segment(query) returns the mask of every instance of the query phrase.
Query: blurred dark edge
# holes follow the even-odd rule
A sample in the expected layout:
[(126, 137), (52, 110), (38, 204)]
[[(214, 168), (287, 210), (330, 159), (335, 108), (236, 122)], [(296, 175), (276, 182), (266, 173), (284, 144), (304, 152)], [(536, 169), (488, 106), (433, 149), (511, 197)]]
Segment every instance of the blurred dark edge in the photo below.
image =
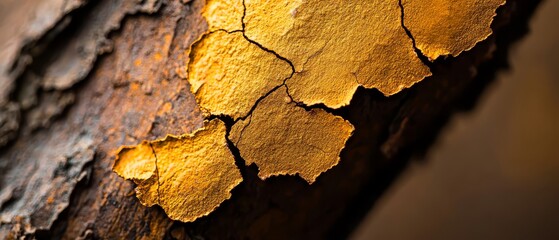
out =
[[(371, 177), (364, 188), (369, 190), (360, 193), (344, 212), (343, 217), (339, 219), (329, 235), (329, 239), (346, 239), (363, 220), (370, 210), (374, 210), (376, 202), (406, 168), (412, 159), (425, 160), (424, 156), (455, 113), (474, 111), (480, 97), (495, 80), (496, 74), (501, 71), (509, 69), (509, 53), (513, 45), (519, 42), (522, 38), (530, 33), (529, 21), (543, 0), (519, 0), (515, 1), (507, 1), (508, 6), (499, 8), (492, 26), (494, 33), (492, 37), (474, 47), (470, 52), (474, 52), (488, 42), (493, 40), (496, 45), (491, 59), (482, 63), (477, 70), (477, 76), (470, 81), (461, 95), (453, 101), (452, 106), (442, 113), (437, 122), (430, 124), (428, 129), (422, 129), (422, 136), (415, 141), (407, 143), (405, 147), (397, 151), (397, 155), (379, 163), (378, 170)], [(406, 98), (430, 87), (429, 82), (433, 79), (427, 79), (412, 88), (390, 98), (400, 98), (403, 94)], [(466, 52), (456, 58), (438, 59), (432, 64), (436, 67), (443, 67), (456, 61), (469, 52)], [(374, 90), (359, 89), (355, 96), (368, 95), (378, 98), (383, 98)], [(378, 159), (371, 159), (371, 161), (378, 161)]]

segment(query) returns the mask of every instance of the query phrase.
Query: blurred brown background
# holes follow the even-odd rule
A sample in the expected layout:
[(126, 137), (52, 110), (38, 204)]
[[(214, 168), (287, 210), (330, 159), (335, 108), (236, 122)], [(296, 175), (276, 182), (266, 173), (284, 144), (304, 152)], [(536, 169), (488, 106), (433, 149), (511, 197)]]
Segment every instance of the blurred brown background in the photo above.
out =
[(414, 161), (382, 197), (368, 215), (366, 219), (353, 235), (352, 239), (559, 239), (559, 17), (559, 1), (549, 0), (541, 3), (530, 24), (531, 32), (515, 45), (510, 56), (511, 70), (498, 74), (498, 79), (490, 85), (473, 111), (456, 115), (449, 123), (424, 160)]

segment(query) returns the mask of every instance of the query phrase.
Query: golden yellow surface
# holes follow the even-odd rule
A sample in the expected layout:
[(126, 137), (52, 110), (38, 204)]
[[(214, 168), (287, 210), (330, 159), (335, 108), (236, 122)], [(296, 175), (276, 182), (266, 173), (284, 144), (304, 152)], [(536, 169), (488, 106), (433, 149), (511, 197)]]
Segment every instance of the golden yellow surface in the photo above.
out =
[[(357, 1), (321, 0), (267, 1), (261, 0), (207, 0), (202, 13), (208, 24), (208, 31), (191, 47), (187, 69), (190, 89), (205, 117), (215, 116), (232, 118), (235, 122), (231, 129), (230, 138), (247, 165), (255, 163), (262, 179), (278, 175), (298, 175), (312, 184), (320, 174), (338, 164), (340, 153), (354, 130), (350, 123), (319, 108), (307, 111), (300, 103), (310, 106), (322, 104), (332, 109), (348, 105), (358, 87), (375, 88), (387, 96), (393, 95), (431, 75), (429, 68), (421, 61), (414, 49), (412, 40), (402, 25), (402, 10), (398, 0)], [(230, 190), (241, 182), (242, 178), (226, 142), (227, 133), (225, 123), (217, 119), (209, 122), (195, 133), (142, 143), (134, 147), (121, 147), (113, 170), (124, 178), (133, 180), (137, 184), (136, 195), (145, 206), (160, 205), (172, 219), (189, 222), (209, 213), (230, 196)], [(505, 0), (449, 0), (417, 1), (402, 0), (405, 11), (404, 22), (415, 38), (418, 48), (432, 60), (442, 55), (456, 55), (472, 47), (491, 33), (489, 26), (496, 10)]]
[(206, 20), (208, 24), (209, 31), (223, 30), (228, 31), (242, 30), (242, 22), (243, 10), (244, 10), (242, 2), (244, 0), (231, 0), (227, 1), (217, 0), (206, 0), (206, 4), (202, 12), (202, 14)]
[(402, 4), (404, 9), (404, 24), (410, 31), (416, 42), (416, 47), (426, 56), (431, 60), (437, 59), (438, 57), (450, 55), (455, 56), (474, 47), (476, 43), (484, 40), (491, 35), (492, 31), (490, 27), (497, 8), (505, 3), (507, 0), (432, 0), (428, 1), (406, 0), (402, 0)]
[(136, 146), (132, 147), (124, 147), (119, 150), (118, 156), (115, 162), (113, 169), (117, 173), (122, 176), (126, 176), (127, 179), (131, 179), (137, 181), (141, 181), (146, 180), (153, 176), (156, 169), (155, 161), (155, 157), (153, 154), (152, 149), (149, 142), (144, 141), (140, 144)]
[(286, 94), (286, 89), (283, 87), (276, 90), (258, 104), (251, 117), (245, 120), (238, 121), (233, 127), (230, 134), (230, 138), (239, 149), (241, 157), (245, 160), (247, 165), (254, 163), (259, 167), (259, 178), (265, 179), (271, 176), (284, 175), (293, 175), (297, 174), (310, 183), (314, 182), (319, 175), (337, 164), (340, 160), (339, 153), (344, 147), (347, 140), (351, 135), (354, 129), (352, 125), (341, 117), (332, 115), (321, 109), (313, 109), (309, 111), (295, 105)]
[(248, 38), (290, 60), (293, 64), (297, 73), (287, 81), (290, 95), (297, 101), (310, 105), (322, 103), (331, 108), (337, 108), (349, 104), (357, 87), (376, 88), (386, 95), (392, 95), (420, 81), (430, 75), (430, 71), (420, 60), (414, 51), (412, 42), (401, 25), (401, 10), (397, 1), (350, 1), (328, 0), (286, 1), (246, 0), (245, 32)]
[(168, 136), (164, 139), (150, 142), (145, 141), (141, 144), (134, 147), (125, 147), (120, 150), (113, 170), (126, 179), (131, 179), (138, 185), (136, 189), (137, 196), (144, 205), (151, 206), (155, 204), (160, 205), (171, 219), (189, 222), (210, 213), (222, 202), (230, 197), (230, 191), (242, 181), (241, 174), (235, 164), (234, 158), (227, 145), (225, 124), (220, 120), (213, 120), (206, 123), (206, 126), (193, 133), (179, 136)]
[(271, 53), (265, 51), (245, 39), (241, 32), (228, 33), (223, 31), (217, 31), (208, 34), (201, 38), (192, 48), (188, 71), (189, 81), (191, 85), (191, 90), (195, 95), (197, 102), (206, 115), (227, 115), (235, 119), (246, 116), (257, 100), (275, 87), (281, 85), (285, 79), (291, 75), (292, 69), (288, 63), (279, 59)]

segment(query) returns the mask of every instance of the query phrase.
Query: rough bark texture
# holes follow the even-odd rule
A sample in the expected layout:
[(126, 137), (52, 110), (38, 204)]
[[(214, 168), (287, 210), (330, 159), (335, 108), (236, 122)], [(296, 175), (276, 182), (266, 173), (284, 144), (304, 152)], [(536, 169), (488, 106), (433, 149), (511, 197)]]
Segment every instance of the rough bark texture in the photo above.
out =
[(233, 197), (208, 216), (191, 223), (172, 222), (158, 207), (149, 208), (142, 206), (134, 196), (133, 184), (120, 178), (111, 171), (115, 151), (119, 146), (136, 144), (145, 139), (152, 140), (170, 134), (182, 134), (201, 127), (203, 119), (185, 78), (184, 66), (188, 63), (188, 48), (208, 28), (200, 13), (204, 1), (143, 1), (29, 0), (18, 2), (13, 0), (2, 3), (0, 12), (3, 17), (1, 26), (0, 100), (0, 238), (123, 239), (227, 239), (231, 238), (270, 239), (345, 237), (397, 174), (403, 169), (411, 154), (423, 152), (445, 121), (455, 111), (469, 108), (497, 70), (506, 66), (507, 51), (510, 44), (525, 33), (525, 24), (539, 1), (511, 0), (501, 8), (493, 26), (495, 35), (458, 57), (428, 63), (434, 75), (409, 89), (388, 98), (375, 90), (359, 89), (349, 106), (332, 112), (349, 120), (357, 128), (343, 152), (340, 164), (319, 177), (313, 185), (308, 185), (303, 179), (293, 176), (274, 177), (264, 181), (258, 179), (256, 166), (245, 167), (238, 153), (234, 153), (244, 181), (232, 191)]

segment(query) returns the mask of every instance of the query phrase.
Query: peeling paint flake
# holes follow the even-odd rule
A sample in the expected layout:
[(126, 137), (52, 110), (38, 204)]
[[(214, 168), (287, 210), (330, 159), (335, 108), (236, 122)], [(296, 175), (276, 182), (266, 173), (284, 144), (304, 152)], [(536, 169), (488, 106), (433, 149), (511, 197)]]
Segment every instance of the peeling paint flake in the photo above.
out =
[(221, 121), (216, 119), (206, 123), (204, 127), (193, 133), (179, 136), (168, 136), (164, 139), (150, 142), (145, 141), (134, 147), (125, 147), (120, 150), (113, 170), (126, 179), (133, 180), (137, 185), (136, 191), (137, 196), (144, 205), (151, 206), (155, 204), (160, 205), (171, 219), (190, 222), (211, 212), (230, 196), (230, 191), (242, 181), (241, 173), (235, 164), (234, 157), (228, 148), (225, 136), (226, 132), (225, 124)]
[(490, 27), (498, 7), (505, 4), (506, 0), (440, 0), (424, 1), (402, 0), (402, 5), (404, 9), (404, 24), (410, 31), (416, 42), (417, 48), (432, 61), (441, 56), (456, 56), (463, 52), (471, 49), (479, 42), (485, 39), (491, 35), (492, 31)]
[[(354, 1), (320, 0), (271, 1), (257, 0), (208, 0), (202, 13), (208, 24), (208, 30), (190, 49), (187, 69), (190, 88), (206, 119), (215, 118), (195, 133), (149, 142), (145, 141), (137, 146), (121, 148), (113, 169), (123, 178), (133, 180), (137, 185), (136, 191), (141, 203), (147, 206), (160, 205), (171, 219), (189, 222), (210, 213), (231, 195), (230, 191), (243, 180), (227, 143), (226, 135), (238, 150), (246, 165), (256, 164), (261, 179), (279, 175), (298, 175), (311, 184), (323, 173), (338, 164), (341, 152), (354, 130), (353, 125), (344, 119), (314, 105), (318, 105), (333, 109), (348, 105), (358, 87), (375, 88), (387, 96), (393, 95), (431, 75), (429, 68), (423, 63), (414, 47), (414, 40), (407, 34), (416, 35), (417, 47), (431, 59), (441, 55), (456, 54), (469, 48), (490, 34), (489, 25), (496, 9), (505, 0), (475, 1), (460, 0), (453, 2), (447, 0), (427, 1)], [(233, 119), (228, 126), (221, 119)]]
[(344, 148), (346, 142), (351, 135), (354, 129), (352, 125), (341, 117), (332, 115), (321, 109), (312, 109), (308, 111), (292, 102), (286, 93), (286, 89), (283, 87), (276, 90), (258, 104), (250, 119), (237, 122), (232, 128), (230, 137), (239, 149), (241, 156), (245, 160), (247, 165), (254, 163), (259, 167), (259, 178), (265, 179), (271, 176), (284, 175), (293, 175), (298, 174), (308, 182), (313, 183), (320, 174), (338, 164), (340, 151)]
[(253, 0), (246, 0), (245, 33), (248, 38), (290, 60), (293, 64), (297, 72), (287, 83), (290, 94), (297, 101), (307, 105), (324, 104), (332, 109), (348, 105), (357, 87), (376, 88), (386, 95), (392, 95), (420, 81), (431, 74), (429, 70), (416, 55), (412, 42), (401, 25), (401, 11), (397, 1), (354, 1), (320, 0), (294, 1), (287, 4), (279, 4), (275, 1)]
[(118, 154), (118, 157), (113, 168), (113, 170), (122, 176), (135, 181), (141, 181), (146, 180), (153, 176), (155, 173), (156, 168), (155, 163), (155, 156), (153, 153), (150, 143), (145, 141), (140, 144), (134, 147), (125, 147), (120, 150)]
[(207, 115), (227, 115), (236, 119), (246, 116), (256, 101), (272, 89), (282, 84), (284, 80), (291, 75), (292, 70), (289, 64), (246, 40), (240, 32), (229, 33), (222, 31), (217, 31), (204, 36), (201, 40), (194, 45), (191, 54), (191, 60), (188, 68), (191, 91), (195, 94), (197, 102)]

